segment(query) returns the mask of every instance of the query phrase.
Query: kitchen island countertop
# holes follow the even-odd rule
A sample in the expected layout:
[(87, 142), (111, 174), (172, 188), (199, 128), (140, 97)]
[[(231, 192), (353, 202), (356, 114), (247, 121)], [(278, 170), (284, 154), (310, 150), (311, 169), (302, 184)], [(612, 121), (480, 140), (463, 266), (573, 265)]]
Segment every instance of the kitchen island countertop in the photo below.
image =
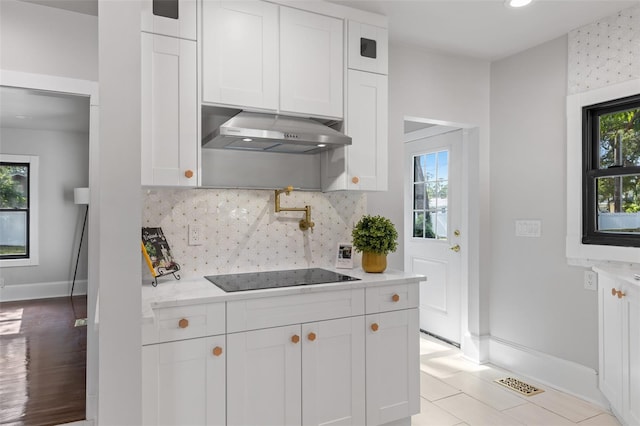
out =
[(323, 268), (361, 279), (357, 281), (318, 284), (234, 292), (225, 292), (203, 277), (199, 278), (165, 281), (160, 281), (155, 288), (149, 283), (142, 284), (142, 322), (147, 323), (153, 321), (153, 309), (207, 303), (268, 297), (321, 292), (329, 290), (354, 289), (367, 287), (419, 282), (427, 279), (421, 275), (409, 274), (395, 270), (387, 270), (383, 273), (366, 273), (361, 268), (347, 269)]

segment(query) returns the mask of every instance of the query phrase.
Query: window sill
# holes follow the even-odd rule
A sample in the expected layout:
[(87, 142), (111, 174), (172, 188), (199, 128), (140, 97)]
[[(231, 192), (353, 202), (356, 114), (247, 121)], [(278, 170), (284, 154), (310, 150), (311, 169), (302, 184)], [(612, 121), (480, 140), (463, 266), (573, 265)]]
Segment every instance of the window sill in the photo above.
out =
[(29, 259), (8, 259), (0, 260), (0, 268), (14, 267), (37, 266), (39, 265), (38, 259), (31, 258)]

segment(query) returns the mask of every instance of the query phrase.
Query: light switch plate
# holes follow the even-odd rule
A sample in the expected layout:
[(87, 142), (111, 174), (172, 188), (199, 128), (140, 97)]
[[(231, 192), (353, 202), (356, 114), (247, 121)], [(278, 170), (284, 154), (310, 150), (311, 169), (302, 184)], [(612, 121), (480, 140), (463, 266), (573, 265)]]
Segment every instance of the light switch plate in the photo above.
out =
[(540, 237), (542, 224), (541, 220), (515, 220), (515, 237)]

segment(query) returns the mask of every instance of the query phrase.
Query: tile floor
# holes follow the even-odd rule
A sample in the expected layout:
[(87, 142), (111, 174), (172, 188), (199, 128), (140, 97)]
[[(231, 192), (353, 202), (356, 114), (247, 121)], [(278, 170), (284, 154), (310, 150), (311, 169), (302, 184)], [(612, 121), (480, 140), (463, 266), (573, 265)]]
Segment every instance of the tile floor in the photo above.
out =
[[(616, 426), (620, 425), (614, 416), (598, 407), (572, 396), (538, 384), (490, 364), (484, 365), (477, 365), (464, 359), (458, 349), (423, 334), (421, 340), (421, 413), (412, 417), (412, 426), (495, 425), (553, 425)], [(492, 381), (507, 376), (518, 378), (525, 382), (545, 390), (543, 393), (531, 396), (523, 396)]]

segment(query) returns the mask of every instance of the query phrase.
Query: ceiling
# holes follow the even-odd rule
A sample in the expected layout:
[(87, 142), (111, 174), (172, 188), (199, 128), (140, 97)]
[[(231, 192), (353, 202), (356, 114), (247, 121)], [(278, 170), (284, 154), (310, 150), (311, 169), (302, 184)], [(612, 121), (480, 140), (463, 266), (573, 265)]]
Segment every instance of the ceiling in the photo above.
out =
[[(502, 0), (329, 0), (334, 3), (389, 16), (390, 42), (404, 43), (450, 54), (493, 61), (530, 48), (568, 33), (572, 30), (632, 6), (640, 5), (640, 0), (536, 0), (528, 7), (517, 9), (508, 8)], [(88, 121), (88, 102), (86, 98), (31, 91), (0, 88), (0, 126), (71, 131), (87, 131)], [(92, 15), (98, 15), (98, 0), (22, 0), (34, 3)]]
[(19, 88), (0, 87), (0, 128), (16, 128), (38, 130), (47, 130), (89, 133), (89, 98), (52, 92), (48, 92)]
[[(640, 4), (640, 0), (535, 0), (527, 7), (516, 9), (505, 6), (505, 0), (328, 0), (331, 2), (388, 16), (390, 38), (392, 42), (406, 43), (452, 54), (487, 60), (496, 60), (527, 49), (566, 34), (572, 30), (632, 6)], [(93, 15), (98, 15), (98, 0), (22, 0), (35, 3)]]
[(331, 2), (384, 15), (389, 18), (390, 41), (410, 44), (458, 55), (493, 61), (530, 48), (568, 33), (572, 30), (635, 5), (640, 5), (640, 0), (625, 1), (607, 0), (535, 0), (527, 7), (516, 9), (507, 7), (504, 0), (385, 0), (381, 1), (331, 0)]

